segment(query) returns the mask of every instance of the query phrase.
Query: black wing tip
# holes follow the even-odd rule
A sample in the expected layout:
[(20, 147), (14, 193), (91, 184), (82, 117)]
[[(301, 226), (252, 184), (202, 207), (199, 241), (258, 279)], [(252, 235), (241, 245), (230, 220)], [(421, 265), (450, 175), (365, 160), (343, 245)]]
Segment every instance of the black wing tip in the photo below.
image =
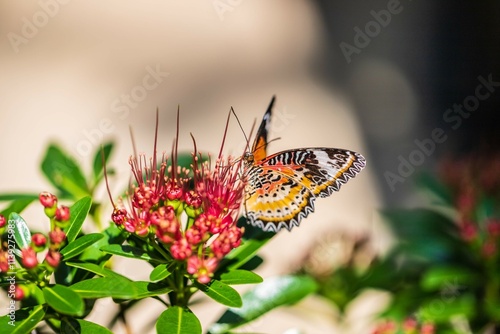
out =
[(267, 113), (271, 114), (276, 98), (276, 95), (273, 95), (266, 112), (267, 115)]

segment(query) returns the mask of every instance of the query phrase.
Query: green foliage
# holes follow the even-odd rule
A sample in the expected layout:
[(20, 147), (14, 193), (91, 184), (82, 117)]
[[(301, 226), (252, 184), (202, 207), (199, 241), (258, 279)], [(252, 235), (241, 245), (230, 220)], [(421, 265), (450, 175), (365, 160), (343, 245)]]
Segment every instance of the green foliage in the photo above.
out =
[[(158, 333), (202, 333), (200, 321), (189, 308), (190, 298), (199, 290), (214, 301), (230, 307), (217, 326), (224, 326), (231, 329), (249, 322), (271, 310), (282, 305), (290, 305), (317, 290), (317, 284), (306, 276), (288, 276), (274, 278), (264, 282), (260, 276), (250, 271), (258, 267), (264, 260), (256, 254), (274, 235), (246, 225), (245, 219), (241, 218), (238, 223), (246, 226), (241, 246), (232, 250), (222, 261), (210, 281), (203, 285), (186, 274), (186, 264), (173, 259), (166, 249), (147, 239), (131, 235), (114, 224), (102, 229), (100, 213), (101, 204), (94, 198), (95, 190), (104, 184), (103, 162), (108, 161), (113, 151), (114, 143), (108, 143), (96, 150), (88, 177), (75, 158), (67, 154), (62, 148), (55, 144), (49, 146), (42, 160), (41, 167), (43, 174), (54, 188), (58, 199), (69, 202), (70, 221), (61, 222), (54, 218), (55, 207), (44, 210), (50, 222), (50, 232), (62, 231), (66, 237), (54, 250), (61, 258), (54, 269), (46, 260), (30, 269), (23, 268), (21, 249), (34, 247), (33, 233), (20, 214), (27, 206), (38, 199), (38, 194), (0, 194), (0, 202), (6, 203), (1, 214), (9, 217), (13, 240), (16, 245), (15, 253), (17, 262), (12, 272), (25, 295), (23, 299), (17, 303), (21, 308), (15, 311), (15, 327), (11, 326), (9, 315), (0, 317), (0, 332), (27, 333), (38, 329), (43, 323), (57, 333), (112, 333), (108, 329), (83, 319), (91, 312), (97, 299), (109, 297), (121, 305), (121, 312), (115, 316), (115, 320), (123, 317), (128, 308), (147, 298), (153, 298), (166, 305), (166, 310), (157, 316), (156, 329)], [(148, 281), (134, 281), (114, 271), (109, 260), (114, 256), (119, 256), (147, 262), (151, 267)], [(246, 293), (243, 297), (230, 285), (259, 284), (256, 289)], [(188, 168), (193, 164), (191, 154), (181, 155), (175, 160), (178, 166)], [(8, 280), (0, 273), (1, 283), (12, 301), (14, 294)], [(101, 232), (86, 234), (84, 226), (92, 221)], [(236, 312), (242, 317), (237, 321), (226, 321), (227, 314)], [(268, 289), (274, 291), (267, 297), (262, 297), (262, 291)], [(108, 175), (113, 174), (113, 169), (107, 168)], [(204, 155), (199, 163), (207, 160)]]
[(242, 299), (242, 307), (239, 306), (228, 309), (222, 316), (210, 329), (210, 333), (225, 333), (235, 328), (246, 324), (254, 320), (277, 307), (285, 305), (291, 305), (299, 301), (308, 295), (315, 292), (318, 288), (317, 284), (312, 278), (305, 276), (282, 276), (268, 279), (244, 295)]
[[(483, 333), (486, 327), (500, 329), (500, 261), (500, 190), (490, 186), (498, 181), (484, 182), (484, 178), (474, 179), (481, 173), (471, 173), (471, 168), (478, 168), (477, 164), (462, 171), (453, 166), (455, 178), (454, 183), (448, 185), (431, 174), (421, 175), (419, 185), (434, 206), (429, 208), (385, 210), (381, 213), (396, 242), (388, 253), (381, 256), (366, 248), (361, 241), (347, 237), (343, 246), (353, 250), (349, 258), (333, 267), (326, 273), (315, 268), (313, 259), (321, 249), (312, 251), (302, 270), (316, 279), (320, 286), (318, 293), (335, 304), (343, 313), (364, 290), (377, 289), (390, 293), (392, 297), (389, 305), (379, 316), (392, 324), (393, 331), (380, 329), (379, 333), (395, 333), (399, 323), (401, 329), (404, 321), (412, 320), (422, 326), (431, 325), (434, 333), (465, 333), (462, 328), (469, 328), (474, 333)], [(416, 327), (396, 333), (418, 333)], [(362, 266), (356, 261), (360, 259), (371, 259)], [(490, 174), (500, 180), (498, 170)]]

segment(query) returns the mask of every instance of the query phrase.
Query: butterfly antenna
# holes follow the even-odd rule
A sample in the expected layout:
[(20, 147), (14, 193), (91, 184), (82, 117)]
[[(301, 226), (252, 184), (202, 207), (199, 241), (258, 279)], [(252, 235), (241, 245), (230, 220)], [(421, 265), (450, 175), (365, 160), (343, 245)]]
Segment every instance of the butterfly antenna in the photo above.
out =
[(256, 125), (256, 120), (254, 120), (250, 133), (251, 134), (247, 137), (245, 132), (239, 119), (233, 108), (231, 106), (231, 111), (235, 117), (242, 132), (245, 138), (246, 143), (245, 150), (243, 151), (248, 152), (250, 148), (250, 144), (249, 138), (251, 138)]
[(225, 143), (226, 138), (229, 124), (231, 113), (231, 111), (234, 109), (231, 107), (229, 112), (228, 115), (226, 122), (224, 133), (220, 149), (218, 157), (219, 159), (222, 158), (222, 154)]

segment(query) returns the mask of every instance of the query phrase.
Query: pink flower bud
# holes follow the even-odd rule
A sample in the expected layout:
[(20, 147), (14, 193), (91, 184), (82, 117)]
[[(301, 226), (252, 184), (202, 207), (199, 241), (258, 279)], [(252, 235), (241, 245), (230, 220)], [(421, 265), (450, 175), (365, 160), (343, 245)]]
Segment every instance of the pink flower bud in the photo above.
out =
[(55, 219), (60, 222), (65, 222), (69, 220), (70, 216), (70, 212), (69, 207), (62, 205), (61, 206), (57, 208), (55, 215)]
[(424, 323), (421, 328), (420, 334), (434, 334), (435, 332), (435, 325), (432, 323)]
[(167, 191), (166, 195), (169, 200), (174, 200), (182, 198), (183, 194), (183, 192), (181, 188), (174, 184), (173, 183)]
[(482, 251), (483, 255), (487, 258), (491, 258), (492, 257), (496, 254), (497, 250), (497, 248), (495, 242), (491, 240), (487, 240), (483, 245), (482, 247)]
[(49, 232), (49, 237), (51, 244), (55, 245), (59, 245), (63, 243), (65, 241), (66, 237), (66, 236), (65, 232), (58, 227), (56, 227), (53, 231)]
[(53, 268), (57, 268), (61, 260), (61, 255), (59, 252), (50, 250), (45, 257), (47, 264)]
[(122, 225), (128, 220), (127, 215), (127, 211), (123, 209), (115, 209), (112, 214), (111, 218), (113, 222), (117, 225)]
[(44, 250), (42, 249), (46, 246), (47, 240), (47, 239), (44, 235), (40, 233), (35, 233), (37, 234), (32, 235), (32, 240), (31, 240), (34, 247), (39, 251)]
[(19, 285), (15, 285), (14, 296), (14, 300), (19, 301), (23, 300), (27, 295), (24, 287)]
[(0, 273), (5, 273), (9, 271), (8, 254), (7, 252), (0, 249)]
[(192, 253), (192, 249), (187, 240), (183, 238), (179, 240), (177, 240), (172, 244), (171, 249), (170, 248), (173, 257), (178, 260), (183, 260), (189, 257)]
[(2, 215), (0, 213), (0, 228), (3, 228), (6, 224), (6, 218)]
[(50, 208), (54, 207), (57, 203), (57, 197), (54, 195), (48, 192), (41, 192), (39, 196), (40, 203), (46, 208)]
[(491, 237), (496, 238), (500, 236), (500, 220), (497, 219), (493, 220), (493, 219), (488, 222), (487, 229), (488, 232)]
[(468, 242), (472, 241), (476, 238), (477, 234), (477, 228), (475, 224), (471, 222), (467, 221), (463, 222), (460, 228), (461, 230), (460, 232), (463, 239)]
[(37, 266), (38, 265), (38, 261), (34, 249), (30, 247), (28, 247), (21, 250), (22, 254), (21, 263), (23, 267), (27, 269), (31, 269)]

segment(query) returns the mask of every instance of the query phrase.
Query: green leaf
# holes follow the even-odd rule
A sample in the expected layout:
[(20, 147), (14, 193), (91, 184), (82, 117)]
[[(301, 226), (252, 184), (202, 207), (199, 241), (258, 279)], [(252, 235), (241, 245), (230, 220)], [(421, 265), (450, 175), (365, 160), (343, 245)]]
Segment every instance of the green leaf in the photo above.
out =
[(87, 271), (103, 277), (114, 277), (118, 276), (124, 278), (126, 278), (125, 277), (111, 270), (102, 267), (98, 265), (93, 263), (81, 262), (66, 262), (67, 265), (73, 267), (86, 270)]
[(232, 307), (239, 307), (242, 305), (242, 301), (241, 297), (238, 292), (228, 285), (216, 280), (212, 280), (209, 284), (203, 284), (196, 282), (194, 283), (197, 288), (211, 298), (216, 301), (224, 305)]
[(258, 285), (252, 290), (243, 295), (243, 306), (240, 308), (231, 308), (225, 312), (216, 324), (212, 325), (209, 331), (211, 333), (226, 333), (231, 329), (245, 324), (259, 317), (273, 309), (280, 306), (293, 304), (310, 294), (315, 292), (318, 288), (317, 283), (311, 278), (307, 276), (296, 276), (291, 275), (287, 276), (268, 278), (262, 283)]
[(164, 285), (148, 282), (140, 281), (134, 282), (122, 277), (114, 276), (112, 277), (105, 277), (90, 279), (73, 284), (70, 288), (84, 298), (98, 298), (111, 297), (117, 299), (138, 299), (167, 293), (172, 290)]
[(15, 193), (3, 193), (5, 194), (0, 194), (0, 201), (9, 201), (28, 200), (33, 201), (38, 199), (39, 195), (37, 194), (19, 193), (21, 194)]
[(112, 152), (114, 147), (114, 143), (112, 141), (101, 146), (96, 152), (93, 163), (93, 176), (94, 184), (97, 184), (103, 177), (103, 154), (104, 156), (104, 162), (108, 161), (109, 158)]
[[(13, 318), (10, 318), (10, 314), (0, 317), (0, 333), (21, 334), (30, 333), (43, 319), (45, 315), (45, 309), (41, 304), (32, 308), (30, 307), (12, 311)], [(10, 306), (6, 306), (7, 309)]]
[(20, 213), (34, 200), (26, 199), (19, 199), (21, 200), (16, 200), (10, 203), (10, 205), (0, 212), (4, 217), (8, 217), (11, 213)]
[(457, 234), (457, 228), (453, 221), (447, 217), (434, 211), (425, 209), (413, 209), (411, 210), (392, 210), (384, 212), (383, 215), (391, 228), (396, 235), (396, 238), (402, 247), (402, 251), (413, 257), (419, 257), (429, 262), (443, 262), (457, 255), (463, 248), (463, 244), (455, 237)]
[(12, 193), (14, 194), (4, 194), (0, 195), (0, 201), (11, 202), (9, 206), (5, 208), (0, 212), (4, 217), (8, 217), (12, 212), (20, 213), (30, 204), (34, 201), (38, 199), (38, 194), (18, 194)]
[(91, 198), (87, 196), (87, 197), (82, 198), (73, 204), (70, 208), (70, 222), (69, 226), (65, 229), (68, 243), (70, 243), (74, 241), (80, 232), (83, 224), (87, 216), (91, 206), (92, 202)]
[(139, 299), (165, 294), (173, 290), (163, 284), (149, 282), (143, 281), (135, 281), (131, 283), (134, 289), (135, 295), (133, 299)]
[(45, 299), (42, 290), (34, 283), (30, 283), (26, 284), (23, 284), (25, 288), (29, 291), (28, 295), (22, 302), (23, 307), (34, 307), (45, 303)]
[(14, 229), (14, 238), (18, 246), (21, 250), (29, 246), (31, 242), (31, 233), (25, 221), (19, 214), (15, 213), (11, 213), (9, 216), (9, 220), (8, 225), (10, 225), (13, 221)]
[(156, 266), (150, 274), (150, 280), (153, 281), (158, 281), (162, 280), (171, 275), (172, 271), (173, 270), (175, 266), (175, 262), (172, 263), (168, 265), (166, 264), (161, 264), (157, 266)]
[(61, 334), (112, 334), (112, 332), (106, 328), (99, 325), (98, 324), (81, 319), (63, 318), (61, 325)]
[(158, 334), (195, 334), (202, 333), (201, 325), (198, 319), (190, 310), (181, 308), (177, 306), (173, 306), (164, 311), (159, 317), (156, 324), (156, 329)]
[(453, 288), (454, 289), (462, 288), (472, 283), (480, 281), (475, 273), (465, 268), (453, 266), (434, 266), (423, 273), (423, 275), (420, 282), (423, 289), (428, 291)]
[(46, 301), (52, 308), (58, 312), (63, 314), (75, 316), (79, 316), (83, 315), (84, 310), (85, 306), (83, 300), (78, 294), (68, 287), (61, 285), (57, 284), (51, 287), (47, 287), (43, 289), (43, 293)]
[(100, 250), (106, 253), (117, 255), (130, 258), (138, 259), (148, 261), (163, 263), (167, 263), (167, 260), (163, 259), (155, 258), (151, 257), (147, 252), (139, 248), (134, 247), (127, 245), (122, 245), (112, 244), (100, 248)]
[(63, 248), (61, 249), (60, 253), (64, 256), (64, 260), (70, 259), (78, 255), (84, 251), (88, 247), (104, 237), (101, 233), (94, 233), (93, 234), (89, 234), (82, 236), (78, 238), (74, 241), (68, 244)]
[(472, 319), (475, 314), (475, 299), (472, 294), (458, 295), (451, 294), (449, 295), (443, 295), (438, 298), (434, 298), (424, 303), (419, 312), (419, 318), (425, 321), (431, 321), (437, 323), (446, 323), (455, 316), (460, 316), (466, 319)]
[(90, 194), (87, 185), (86, 181), (81, 170), (72, 158), (61, 150), (61, 148), (52, 143), (48, 148), (41, 165), (42, 171), (50, 183), (51, 183), (61, 192), (60, 196), (67, 198), (79, 198)]
[(225, 272), (220, 275), (217, 279), (222, 282), (229, 285), (246, 284), (251, 284), (260, 283), (264, 280), (260, 276), (250, 271), (244, 270), (232, 270), (234, 271)]
[(135, 297), (135, 293), (132, 286), (131, 281), (125, 278), (109, 277), (102, 277), (100, 278), (96, 278), (80, 281), (70, 286), (70, 288), (77, 293), (83, 298), (98, 298), (111, 297), (121, 299), (131, 299)]
[(127, 234), (117, 227), (114, 223), (110, 223), (110, 224), (105, 230), (101, 232), (104, 236), (104, 238), (100, 240), (85, 250), (83, 254), (80, 256), (80, 260), (83, 261), (101, 264), (107, 261), (111, 256), (111, 255), (103, 252), (99, 249), (110, 244), (122, 244), (125, 240), (125, 235)]
[(452, 193), (449, 188), (444, 185), (435, 175), (427, 172), (418, 174), (416, 181), (417, 186), (425, 191), (430, 192), (432, 198), (436, 200), (436, 202), (440, 204), (451, 205), (453, 204), (453, 198)]
[(238, 220), (238, 226), (245, 225), (245, 231), (242, 244), (238, 247), (234, 249), (224, 258), (219, 267), (218, 272), (220, 272), (237, 269), (244, 265), (249, 261), (253, 259), (258, 250), (270, 240), (276, 234), (271, 232), (263, 232), (262, 230), (251, 225), (246, 224), (246, 219), (243, 217)]

